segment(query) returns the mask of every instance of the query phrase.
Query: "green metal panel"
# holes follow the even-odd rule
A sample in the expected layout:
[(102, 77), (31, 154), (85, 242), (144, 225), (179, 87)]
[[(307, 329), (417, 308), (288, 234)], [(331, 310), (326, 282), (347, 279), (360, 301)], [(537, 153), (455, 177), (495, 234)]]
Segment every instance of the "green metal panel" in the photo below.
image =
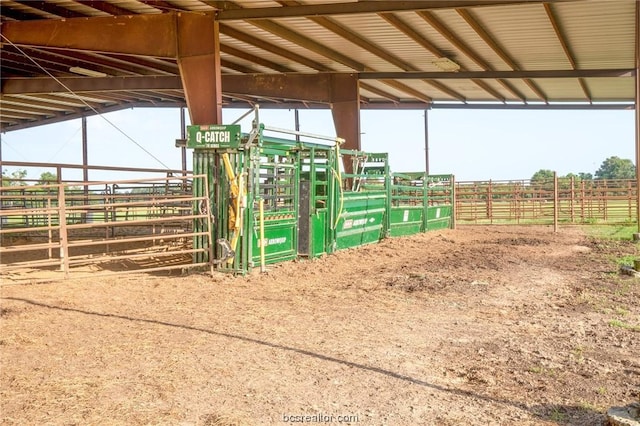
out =
[(391, 207), (390, 216), (390, 237), (399, 236), (412, 235), (421, 232), (423, 227), (423, 214), (424, 210), (422, 206), (402, 206), (400, 207)]
[[(265, 126), (259, 123), (250, 134), (241, 135), (239, 126), (209, 125), (188, 127), (188, 146), (194, 149), (194, 173), (208, 175), (212, 214), (214, 218), (214, 239), (226, 239), (233, 247), (236, 257), (218, 266), (220, 270), (243, 274), (260, 263), (263, 248), (267, 264), (293, 259), (300, 255), (315, 257), (338, 250), (376, 242), (387, 236), (411, 235), (422, 231), (447, 227), (452, 225), (452, 175), (427, 176), (422, 172), (393, 175), (393, 184), (386, 153), (367, 153), (359, 151), (341, 150), (337, 147), (264, 136)], [(237, 214), (242, 214), (242, 229), (236, 233), (232, 226), (234, 184), (239, 186), (242, 204)], [(342, 154), (352, 163), (349, 174), (341, 173)], [(207, 192), (203, 182), (193, 182), (194, 194), (199, 195)], [(264, 239), (260, 239), (261, 227), (259, 209), (261, 199), (264, 207), (263, 229)], [(201, 238), (194, 242), (196, 248), (206, 247), (208, 240)], [(204, 223), (194, 223), (194, 230), (206, 230)], [(231, 173), (226, 172), (224, 159), (228, 157)], [(216, 246), (215, 258), (223, 251)], [(194, 210), (200, 211), (203, 206), (194, 204)], [(233, 182), (229, 179), (229, 173), (236, 176)]]
[(326, 230), (327, 228), (327, 209), (318, 209), (312, 217), (311, 223), (312, 229), (311, 233), (312, 237), (311, 246), (311, 257), (317, 257), (327, 252)]
[[(295, 218), (281, 219), (271, 219), (265, 218), (264, 235), (264, 239), (265, 259), (266, 263), (275, 263), (293, 259), (297, 257), (296, 222)], [(254, 227), (252, 242), (253, 246), (253, 264), (257, 266), (260, 262), (260, 236), (259, 221)]]
[(191, 148), (200, 149), (238, 148), (240, 143), (241, 135), (240, 125), (191, 125), (187, 127), (187, 147)]
[(377, 242), (383, 237), (383, 233), (385, 229), (385, 215), (387, 208), (387, 196), (386, 192), (380, 191), (374, 192), (347, 192), (343, 194), (343, 208), (340, 214), (336, 232), (336, 240), (335, 245), (338, 250), (376, 242)]
[(449, 228), (451, 225), (451, 205), (441, 205), (439, 206), (429, 206), (427, 209), (427, 230), (429, 231), (438, 229)]

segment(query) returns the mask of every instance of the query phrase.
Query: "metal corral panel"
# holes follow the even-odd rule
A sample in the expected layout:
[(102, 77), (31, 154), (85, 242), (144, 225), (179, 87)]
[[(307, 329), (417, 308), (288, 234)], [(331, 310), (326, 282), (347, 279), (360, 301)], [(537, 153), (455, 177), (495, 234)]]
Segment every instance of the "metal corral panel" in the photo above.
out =
[(427, 208), (427, 223), (426, 230), (428, 231), (447, 228), (451, 227), (452, 213), (451, 205), (442, 205), (438, 206), (431, 206)]
[[(265, 246), (265, 263), (274, 263), (294, 259), (297, 255), (297, 235), (296, 228), (297, 224), (295, 218), (285, 219), (265, 220), (264, 232), (265, 238), (263, 242)], [(252, 260), (255, 264), (259, 264), (260, 260), (260, 238), (252, 238)], [(259, 235), (260, 230), (257, 224), (253, 230), (253, 236)]]
[(400, 236), (413, 235), (422, 231), (424, 208), (423, 206), (402, 206), (400, 207), (392, 207), (390, 210), (390, 226), (389, 233), (391, 237)]
[(337, 227), (336, 238), (336, 248), (337, 250), (378, 242), (382, 237), (382, 232), (384, 228), (384, 220), (386, 208), (387, 197), (385, 192), (375, 192), (360, 192), (350, 193), (348, 192), (343, 194), (343, 207)]

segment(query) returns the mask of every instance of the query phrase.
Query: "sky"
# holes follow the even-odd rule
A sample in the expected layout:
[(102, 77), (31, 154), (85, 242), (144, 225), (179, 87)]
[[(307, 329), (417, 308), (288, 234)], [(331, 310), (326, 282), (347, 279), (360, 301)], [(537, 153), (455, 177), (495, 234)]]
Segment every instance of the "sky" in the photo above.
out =
[[(616, 156), (635, 161), (635, 142), (634, 111), (583, 111), (463, 110), (435, 109), (428, 112), (430, 174), (454, 174), (457, 181), (529, 179), (538, 169), (556, 170), (560, 176), (570, 173), (594, 173), (606, 158)], [(180, 110), (164, 108), (137, 108), (88, 117), (88, 164), (98, 165), (181, 169), (181, 150), (175, 147), (175, 139), (180, 138)], [(424, 110), (408, 111), (378, 111), (362, 110), (361, 115), (361, 143), (364, 151), (389, 153), (391, 170), (398, 172), (424, 171), (425, 167), (425, 139)], [(18, 161), (82, 164), (81, 120), (77, 119), (60, 123), (4, 133), (1, 137), (2, 161)], [(335, 136), (330, 110), (299, 110), (300, 131), (316, 134)], [(260, 110), (260, 121), (269, 126), (294, 129), (294, 110), (265, 110)], [(90, 171), (89, 180), (127, 179), (140, 176)], [(228, 109), (223, 111), (223, 120), (226, 124), (234, 121), (247, 110)], [(52, 169), (27, 168), (28, 178), (37, 179), (43, 171), (56, 171)], [(81, 172), (64, 170), (63, 179), (81, 179)], [(244, 131), (250, 131), (250, 120), (246, 119), (241, 122)], [(191, 152), (187, 152), (188, 168), (191, 169)], [(10, 174), (17, 167), (5, 166)]]

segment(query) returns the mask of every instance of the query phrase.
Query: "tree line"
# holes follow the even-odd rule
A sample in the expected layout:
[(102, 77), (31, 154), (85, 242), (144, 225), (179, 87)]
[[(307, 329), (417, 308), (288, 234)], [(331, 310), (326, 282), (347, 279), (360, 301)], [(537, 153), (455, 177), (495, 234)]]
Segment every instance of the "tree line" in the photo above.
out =
[[(573, 178), (576, 182), (582, 181), (603, 180), (615, 180), (636, 179), (636, 168), (632, 160), (628, 159), (623, 159), (616, 156), (612, 156), (604, 160), (599, 169), (595, 171), (595, 177), (593, 174), (581, 172), (576, 174), (571, 172), (564, 176), (557, 176), (561, 179), (569, 179)], [(542, 169), (535, 172), (531, 178), (532, 183), (535, 182), (552, 181), (554, 177), (554, 172), (547, 169)]]

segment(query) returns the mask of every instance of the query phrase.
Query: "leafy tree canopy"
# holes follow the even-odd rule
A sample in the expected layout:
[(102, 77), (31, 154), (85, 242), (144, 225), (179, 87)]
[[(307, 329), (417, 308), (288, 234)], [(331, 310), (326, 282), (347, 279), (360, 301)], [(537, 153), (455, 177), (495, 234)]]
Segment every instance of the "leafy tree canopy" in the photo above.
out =
[(27, 171), (23, 169), (18, 169), (10, 173), (6, 170), (3, 170), (2, 175), (2, 186), (17, 186), (21, 184), (20, 181), (26, 178), (27, 174)]
[(635, 167), (632, 161), (628, 159), (622, 159), (616, 156), (613, 156), (606, 159), (595, 173), (596, 179), (634, 179), (636, 174)]
[(579, 174), (578, 172), (578, 177), (582, 180), (593, 180), (593, 174), (589, 173), (580, 172)]
[(554, 176), (554, 172), (551, 170), (546, 169), (542, 169), (538, 171), (531, 177), (531, 181), (542, 181), (553, 180)]
[(51, 172), (43, 172), (40, 176), (39, 181), (38, 179), (38, 184), (43, 185), (51, 183), (55, 183), (59, 180), (58, 179), (56, 174)]

